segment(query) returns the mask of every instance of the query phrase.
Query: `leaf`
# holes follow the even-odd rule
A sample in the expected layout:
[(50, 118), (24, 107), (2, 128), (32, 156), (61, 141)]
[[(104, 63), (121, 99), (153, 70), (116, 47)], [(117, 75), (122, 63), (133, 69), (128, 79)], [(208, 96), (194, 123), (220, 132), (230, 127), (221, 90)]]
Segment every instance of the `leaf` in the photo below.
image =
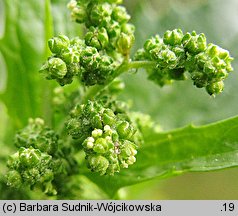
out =
[(196, 127), (191, 125), (183, 128), (172, 131), (161, 133), (155, 133), (147, 134), (145, 137), (145, 144), (138, 151), (137, 161), (134, 165), (114, 176), (100, 176), (88, 172), (86, 173), (87, 177), (104, 189), (112, 198), (119, 188), (156, 178), (159, 179), (167, 177), (170, 177), (188, 172), (199, 171), (207, 171), (223, 169), (225, 168), (238, 166), (238, 138), (237, 134), (238, 128), (238, 116), (230, 119), (201, 127)]
[(71, 36), (75, 36), (81, 32), (81, 27), (73, 23), (69, 21), (70, 16), (66, 6), (68, 0), (59, 1), (55, 1), (51, 4), (51, 0), (11, 0), (4, 0), (0, 11), (3, 11), (1, 18), (5, 15), (4, 30), (3, 38), (0, 41), (0, 64), (2, 60), (1, 53), (5, 61), (6, 71), (4, 67), (0, 67), (0, 91), (5, 88), (5, 92), (0, 96), (7, 108), (12, 121), (18, 129), (26, 124), (28, 117), (43, 117), (50, 126), (52, 117), (51, 94), (52, 88), (57, 84), (50, 82), (44, 79), (38, 72), (40, 67), (50, 54), (47, 44), (48, 39), (53, 36), (53, 19), (56, 33), (66, 34)]
[(49, 99), (48, 94), (49, 90), (49, 86), (43, 78), (39, 76), (38, 71), (42, 63), (46, 57), (45, 44), (46, 44), (45, 40), (52, 36), (52, 32), (50, 20), (51, 15), (49, 8), (50, 1), (21, 0), (4, 0), (5, 18), (5, 26), (3, 38), (0, 41), (0, 51), (4, 58), (7, 71), (7, 79), (6, 90), (1, 96), (1, 98), (7, 107), (9, 115), (16, 127), (22, 127), (26, 122), (29, 117), (34, 117), (42, 115), (43, 109), (45, 109), (45, 104), (49, 104)]

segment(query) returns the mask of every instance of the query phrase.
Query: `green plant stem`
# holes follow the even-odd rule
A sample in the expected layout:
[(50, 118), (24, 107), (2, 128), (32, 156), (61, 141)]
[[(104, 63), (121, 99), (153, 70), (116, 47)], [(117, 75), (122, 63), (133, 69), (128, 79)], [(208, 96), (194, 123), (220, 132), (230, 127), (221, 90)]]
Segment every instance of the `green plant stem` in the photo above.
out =
[(120, 75), (125, 72), (133, 69), (148, 68), (154, 67), (156, 63), (151, 61), (128, 61), (130, 62), (125, 62), (118, 67), (115, 71), (115, 72), (111, 81)]
[(109, 85), (115, 78), (128, 71), (134, 69), (136, 70), (142, 68), (150, 68), (155, 66), (155, 62), (149, 61), (125, 61), (116, 69), (113, 75), (107, 83), (108, 84), (102, 85), (96, 85), (92, 87), (89, 88), (85, 94), (82, 100), (82, 103), (84, 103), (93, 98), (101, 91)]

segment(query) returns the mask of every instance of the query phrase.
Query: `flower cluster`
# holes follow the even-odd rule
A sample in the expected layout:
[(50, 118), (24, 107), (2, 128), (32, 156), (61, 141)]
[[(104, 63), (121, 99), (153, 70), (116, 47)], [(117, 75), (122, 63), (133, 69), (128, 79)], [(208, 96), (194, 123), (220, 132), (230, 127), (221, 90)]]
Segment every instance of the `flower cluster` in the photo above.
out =
[(87, 28), (87, 32), (83, 40), (76, 38), (70, 40), (67, 36), (63, 35), (50, 39), (48, 42), (49, 49), (51, 50), (52, 54), (42, 67), (40, 72), (44, 73), (47, 79), (54, 79), (61, 85), (69, 84), (73, 81), (73, 77), (79, 77), (82, 83), (87, 86), (91, 86), (96, 84), (103, 85), (109, 80), (112, 75), (114, 70), (123, 62), (124, 58), (128, 58), (130, 50), (134, 42), (134, 26), (128, 23), (130, 17), (124, 7), (118, 5), (122, 1), (78, 1), (72, 0), (68, 5), (71, 11), (71, 15), (72, 19), (79, 23), (84, 23)]
[(113, 1), (107, 0), (90, 0), (86, 1), (82, 0), (73, 0), (67, 5), (71, 11), (71, 18), (75, 21), (79, 23), (84, 23), (88, 30), (85, 36), (85, 43), (89, 46), (95, 47), (98, 50), (105, 50), (108, 52), (112, 52), (115, 50), (124, 56), (128, 56), (131, 48), (134, 42), (134, 31), (135, 29), (133, 25), (128, 23), (130, 19), (130, 15), (126, 11), (125, 7), (118, 5), (123, 2), (118, 0)]
[(52, 182), (54, 179), (54, 164), (52, 158), (49, 154), (43, 153), (38, 149), (34, 149), (33, 147), (27, 148), (21, 147), (18, 152), (11, 156), (8, 162), (8, 166), (10, 170), (7, 174), (6, 178), (7, 180), (7, 185), (17, 188), (21, 187), (23, 184), (32, 186), (32, 188), (36, 186), (40, 186), (44, 192), (50, 195), (54, 195), (57, 193), (55, 189), (52, 184)]
[(84, 41), (78, 38), (75, 38), (71, 40), (67, 37), (63, 35), (49, 39), (48, 44), (50, 49), (53, 54), (46, 62), (41, 68), (40, 72), (45, 74), (47, 79), (55, 79), (60, 85), (64, 85), (69, 84), (73, 81), (73, 76), (79, 77), (84, 84), (88, 86), (96, 84), (103, 84), (106, 80), (111, 74), (116, 65), (111, 57), (103, 53), (99, 53), (95, 47), (87, 46)]
[(73, 81), (73, 77), (75, 76), (79, 76), (80, 72), (79, 59), (80, 61), (80, 54), (82, 50), (85, 46), (84, 41), (78, 38), (75, 38), (71, 40), (66, 36), (62, 35), (53, 38), (48, 41), (48, 45), (50, 49), (53, 54), (45, 63), (41, 68), (39, 72), (44, 73), (47, 79), (55, 79), (59, 84), (63, 86), (64, 85), (69, 84)]
[(196, 34), (195, 30), (191, 33), (186, 33), (185, 36), (179, 28), (174, 30), (165, 32), (163, 39), (158, 35), (146, 41), (143, 49), (138, 50), (135, 56), (135, 60), (148, 60), (156, 62), (155, 66), (152, 70), (148, 70), (149, 78), (162, 86), (169, 83), (174, 80), (181, 80), (185, 79), (185, 72), (188, 72), (196, 87), (200, 88), (205, 87), (207, 92), (211, 95), (220, 93), (223, 89), (223, 81), (227, 76), (229, 72), (233, 70), (231, 66), (231, 62), (233, 58), (230, 57), (229, 52), (213, 44), (207, 44), (205, 34)]
[(57, 134), (52, 130), (50, 128), (46, 127), (44, 122), (41, 118), (37, 118), (35, 119), (29, 119), (29, 121), (28, 125), (17, 133), (15, 137), (15, 145), (18, 147), (23, 147), (27, 148), (32, 147), (38, 149), (43, 152), (45, 152), (49, 154), (55, 154), (58, 148), (58, 142), (59, 138)]
[[(28, 125), (16, 134), (15, 143), (19, 150), (9, 158), (8, 163), (9, 170), (6, 176), (7, 185), (12, 186), (10, 187), (20, 188), (21, 186), (28, 185), (32, 188), (36, 187), (40, 187), (46, 194), (51, 195), (56, 195), (57, 193), (56, 189), (53, 182), (58, 177), (62, 175), (66, 175), (72, 171), (72, 167), (75, 162), (69, 150), (65, 146), (63, 150), (60, 148), (58, 135), (54, 131), (47, 127), (45, 125), (43, 120), (39, 118), (34, 119), (30, 119)], [(67, 153), (66, 155), (63, 153)]]
[[(64, 88), (60, 87), (55, 88), (51, 96), (54, 113), (49, 113), (48, 120), (52, 122), (59, 135), (53, 130), (45, 125), (44, 121), (40, 118), (30, 119), (28, 125), (17, 133), (15, 137), (15, 144), (18, 149), (16, 153), (10, 156), (7, 163), (9, 169), (5, 176), (7, 185), (18, 189), (29, 185), (31, 189), (39, 188), (48, 195), (59, 195), (58, 198), (73, 195), (72, 190), (81, 188), (79, 178), (84, 177), (77, 163), (86, 164), (91, 171), (104, 175), (113, 175), (130, 166), (136, 162), (137, 149), (152, 135), (161, 131), (160, 125), (153, 122), (150, 116), (137, 112), (129, 112), (129, 103), (118, 101), (117, 96), (125, 87), (124, 83), (118, 78), (122, 73), (136, 70), (140, 68), (146, 69), (149, 79), (161, 86), (168, 84), (176, 80), (184, 80), (189, 76), (197, 88), (205, 88), (209, 95), (219, 94), (223, 89), (223, 81), (233, 69), (231, 65), (232, 59), (227, 51), (214, 44), (207, 44), (205, 35), (194, 32), (184, 34), (179, 28), (171, 31), (166, 31), (162, 38), (158, 35), (147, 40), (142, 48), (137, 51), (134, 57), (135, 62), (130, 59), (130, 51), (135, 40), (134, 36), (135, 26), (129, 23), (130, 16), (121, 4), (123, 0), (71, 0), (68, 6), (71, 12), (72, 20), (85, 26), (85, 36), (81, 39), (77, 37), (70, 39), (63, 34), (48, 40), (48, 47), (52, 54), (41, 67), (40, 72), (44, 74), (47, 79), (56, 81), (62, 86), (72, 83), (75, 77), (81, 83)], [(85, 154), (85, 161), (81, 156)], [(94, 87), (86, 88), (94, 85), (99, 85)], [(70, 113), (70, 117), (65, 117)]]
[(86, 159), (89, 167), (93, 172), (98, 172), (102, 175), (106, 174), (111, 175), (120, 171), (120, 168), (126, 168), (135, 162), (136, 160), (135, 156), (137, 152), (137, 138), (136, 129), (125, 114), (120, 113), (116, 114), (112, 109), (106, 108), (99, 102), (88, 101), (86, 104), (77, 107), (72, 112), (72, 117), (69, 121), (67, 127), (69, 133), (73, 138), (78, 139), (78, 142), (83, 145), (84, 150), (86, 154)]

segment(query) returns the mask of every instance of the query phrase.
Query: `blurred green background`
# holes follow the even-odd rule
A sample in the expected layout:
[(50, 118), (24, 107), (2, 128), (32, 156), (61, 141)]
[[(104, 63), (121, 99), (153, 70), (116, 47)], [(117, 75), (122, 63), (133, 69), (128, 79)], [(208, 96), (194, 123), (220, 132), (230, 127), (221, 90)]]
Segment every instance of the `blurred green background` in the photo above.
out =
[[(132, 22), (136, 27), (136, 43), (133, 51), (143, 46), (145, 40), (156, 33), (163, 35), (164, 31), (180, 27), (184, 32), (194, 30), (205, 33), (209, 42), (217, 44), (226, 49), (230, 50), (231, 54), (235, 59), (233, 63), (234, 71), (225, 82), (225, 89), (223, 93), (215, 98), (208, 96), (206, 92), (200, 89), (194, 88), (190, 81), (177, 82), (170, 86), (160, 88), (151, 82), (146, 80), (146, 75), (144, 71), (140, 71), (136, 74), (123, 75), (126, 85), (126, 90), (120, 97), (131, 102), (133, 110), (138, 110), (150, 114), (154, 120), (160, 123), (161, 127), (165, 130), (181, 127), (190, 123), (201, 125), (228, 118), (238, 114), (238, 96), (236, 92), (238, 80), (237, 72), (238, 62), (238, 49), (237, 45), (238, 39), (238, 0), (192, 0), (124, 0), (126, 5), (132, 17)], [(41, 85), (36, 87), (33, 83), (25, 89), (25, 93), (34, 89), (33, 99), (37, 101), (32, 103), (31, 109), (26, 112), (24, 106), (20, 107), (16, 100), (18, 92), (10, 93), (15, 86), (10, 86), (9, 77), (13, 77), (21, 83), (21, 74), (16, 71), (14, 75), (8, 73), (3, 52), (0, 56), (0, 92), (11, 97), (7, 100), (1, 95), (0, 112), (0, 170), (4, 173), (6, 156), (13, 152), (11, 145), (14, 131), (26, 122), (28, 117), (40, 116), (47, 117), (47, 101), (51, 94), (45, 90), (52, 88), (53, 84), (44, 81), (37, 71), (46, 55), (44, 49), (44, 34), (43, 23), (50, 17), (43, 17), (39, 7), (35, 13), (28, 12), (18, 18), (20, 31), (24, 28), (25, 35), (29, 35), (29, 39), (24, 48), (29, 49), (32, 53), (36, 52), (35, 60), (32, 71), (28, 71), (36, 83), (40, 80)], [(205, 173), (191, 173), (169, 179), (155, 180), (121, 189), (119, 193), (121, 198), (128, 199), (238, 199), (238, 168), (228, 169), (229, 170)], [(82, 33), (80, 26), (70, 23), (69, 14), (65, 6), (66, 0), (52, 0), (52, 6), (54, 25), (55, 29), (54, 34), (63, 33), (71, 37)], [(10, 0), (0, 0), (0, 37), (4, 34), (5, 14), (4, 2), (10, 2)], [(39, 32), (32, 32), (31, 28), (26, 27), (30, 20), (39, 26)], [(24, 10), (24, 1), (15, 0), (11, 2)], [(15, 125), (12, 118), (12, 113), (16, 113), (20, 123)], [(34, 48), (36, 42), (38, 48), (35, 52)], [(18, 90), (23, 91), (24, 85)]]

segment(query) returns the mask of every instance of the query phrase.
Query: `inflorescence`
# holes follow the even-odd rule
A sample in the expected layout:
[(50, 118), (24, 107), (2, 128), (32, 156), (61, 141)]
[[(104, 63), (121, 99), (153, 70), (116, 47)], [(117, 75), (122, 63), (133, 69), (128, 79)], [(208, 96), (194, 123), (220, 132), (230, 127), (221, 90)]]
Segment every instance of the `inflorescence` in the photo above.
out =
[(57, 191), (54, 185), (54, 181), (62, 176), (66, 176), (71, 173), (73, 173), (74, 166), (76, 166), (76, 162), (74, 161), (73, 156), (70, 152), (70, 148), (64, 146), (64, 148), (60, 143), (59, 136), (51, 129), (47, 127), (42, 119), (37, 118), (35, 119), (30, 119), (28, 125), (17, 133), (15, 140), (15, 145), (20, 148), (15, 154), (11, 155), (8, 161), (9, 172), (7, 173), (6, 178), (7, 185), (17, 188), (28, 185), (31, 189), (37, 187), (43, 190), (46, 194), (51, 195), (56, 195)]
[(188, 72), (195, 86), (199, 88), (206, 88), (206, 91), (211, 95), (217, 94), (222, 91), (224, 86), (223, 81), (233, 69), (231, 65), (232, 58), (230, 57), (229, 52), (211, 43), (207, 45), (205, 34), (198, 34), (198, 36), (194, 30), (192, 33), (186, 33), (185, 36), (179, 28), (172, 31), (166, 31), (162, 39), (159, 35), (157, 35), (146, 41), (143, 48), (137, 51), (135, 55), (135, 60), (146, 60), (153, 61), (156, 63), (154, 68), (147, 70), (150, 80), (152, 80), (161, 86), (170, 83), (174, 80), (184, 80), (186, 77), (185, 72)]
[(44, 73), (47, 79), (55, 79), (61, 86), (69, 84), (73, 81), (73, 77), (78, 77), (85, 86), (91, 86), (97, 84), (103, 85), (108, 81), (117, 67), (121, 64), (123, 60), (129, 57), (130, 50), (134, 42), (134, 26), (128, 22), (130, 17), (125, 8), (126, 7), (119, 6), (120, 1), (78, 1), (72, 0), (68, 5), (68, 7), (71, 11), (71, 19), (86, 26), (87, 31), (83, 40), (76, 37), (71, 40), (66, 35), (60, 35), (49, 40), (48, 44), (52, 54), (42, 67), (40, 72)]
[(86, 158), (88, 166), (92, 171), (98, 172), (102, 175), (107, 174), (112, 175), (116, 172), (119, 172), (121, 168), (128, 168), (128, 166), (133, 164), (136, 160), (135, 156), (137, 153), (138, 144), (136, 142), (136, 130), (126, 113), (119, 113), (115, 114), (115, 111), (110, 108), (105, 108), (101, 102), (94, 101), (89, 101), (85, 104), (76, 106), (74, 110), (71, 113), (71, 118), (68, 123), (67, 126), (69, 133), (74, 139), (79, 139), (79, 143), (83, 145), (84, 150), (86, 154)]
[[(77, 37), (70, 39), (64, 35), (51, 38), (47, 43), (52, 54), (41, 68), (40, 72), (45, 74), (46, 79), (55, 80), (62, 86), (72, 83), (75, 77), (79, 79), (81, 89), (75, 93), (79, 95), (77, 99), (78, 103), (71, 112), (64, 129), (60, 136), (53, 130), (46, 126), (43, 120), (39, 118), (29, 120), (29, 124), (16, 134), (15, 143), (19, 150), (9, 158), (8, 163), (9, 170), (6, 176), (7, 185), (19, 188), (25, 184), (32, 188), (39, 187), (49, 195), (55, 195), (57, 191), (57, 181), (78, 172), (78, 165), (73, 156), (83, 149), (87, 166), (92, 172), (96, 172), (102, 175), (113, 175), (135, 163), (138, 148), (143, 142), (143, 131), (154, 130), (155, 126), (148, 116), (130, 113), (125, 104), (117, 100), (116, 95), (124, 88), (124, 84), (119, 80), (115, 78), (123, 72), (127, 71), (137, 65), (134, 69), (138, 69), (138, 65), (145, 68), (148, 74), (148, 78), (161, 86), (168, 84), (175, 80), (185, 80), (188, 74), (197, 88), (205, 88), (209, 95), (214, 95), (220, 93), (224, 86), (223, 81), (233, 69), (231, 65), (232, 59), (227, 51), (212, 43), (207, 44), (205, 35), (194, 32), (185, 34), (179, 29), (165, 32), (162, 38), (158, 35), (146, 41), (143, 48), (138, 50), (131, 61), (130, 52), (135, 39), (134, 35), (135, 27), (129, 23), (130, 17), (125, 8), (120, 5), (121, 0), (71, 0), (68, 6), (71, 12), (71, 19), (76, 22), (82, 24), (86, 27), (86, 33), (83, 39)], [(68, 107), (72, 107), (76, 104), (71, 97), (67, 98), (57, 87), (52, 105), (59, 106), (68, 102)], [(89, 88), (84, 87), (98, 85)], [(68, 133), (72, 139), (67, 137)]]

